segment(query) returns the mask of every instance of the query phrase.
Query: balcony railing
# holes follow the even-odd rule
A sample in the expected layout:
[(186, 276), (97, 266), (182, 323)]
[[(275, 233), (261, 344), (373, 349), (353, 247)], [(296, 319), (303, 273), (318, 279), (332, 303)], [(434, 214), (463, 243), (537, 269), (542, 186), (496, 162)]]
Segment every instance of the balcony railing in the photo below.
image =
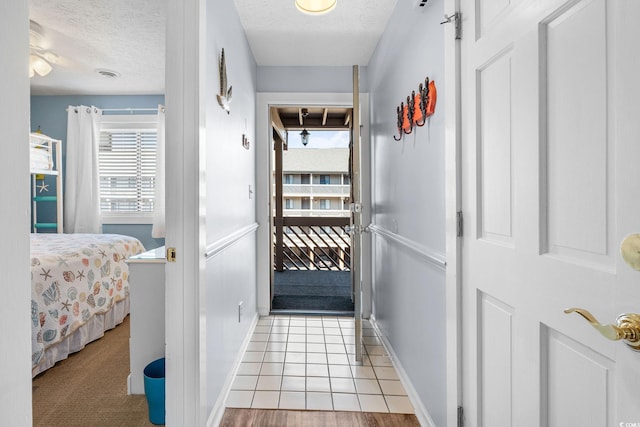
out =
[(318, 184), (283, 184), (283, 195), (286, 197), (292, 196), (296, 197), (303, 196), (339, 196), (348, 197), (350, 194), (350, 185)]
[(285, 208), (283, 211), (283, 215), (286, 217), (345, 217), (349, 218), (350, 214), (350, 210), (348, 208), (343, 210), (317, 209), (291, 209)]
[[(351, 243), (350, 236), (346, 229), (350, 222), (350, 217), (283, 217), (282, 222), (282, 227), (277, 227), (278, 219), (274, 218), (275, 226), (274, 267), (276, 271), (293, 270), (311, 270), (350, 271), (350, 257)], [(282, 229), (281, 235), (277, 232)]]

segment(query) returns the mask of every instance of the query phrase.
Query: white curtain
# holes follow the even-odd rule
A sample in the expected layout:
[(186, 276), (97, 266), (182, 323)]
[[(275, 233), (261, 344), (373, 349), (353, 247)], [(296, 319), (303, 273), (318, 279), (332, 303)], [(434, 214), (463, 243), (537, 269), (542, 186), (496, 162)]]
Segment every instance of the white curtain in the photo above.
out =
[(65, 182), (64, 205), (64, 232), (69, 233), (101, 233), (99, 189), (98, 154), (102, 111), (95, 107), (79, 106), (68, 106), (68, 113)]
[(157, 134), (156, 170), (155, 189), (155, 196), (152, 235), (153, 238), (164, 238), (166, 234), (165, 223), (165, 110), (164, 106), (158, 105)]

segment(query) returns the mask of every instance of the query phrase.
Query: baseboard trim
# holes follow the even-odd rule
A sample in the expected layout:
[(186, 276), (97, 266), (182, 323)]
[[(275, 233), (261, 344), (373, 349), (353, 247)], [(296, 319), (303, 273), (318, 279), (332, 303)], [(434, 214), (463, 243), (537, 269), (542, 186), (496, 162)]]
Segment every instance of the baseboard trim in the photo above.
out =
[(250, 342), (259, 318), (259, 315), (256, 313), (252, 321), (251, 326), (236, 357), (233, 367), (224, 384), (216, 402), (207, 419), (207, 427), (218, 427), (222, 419), (226, 408), (225, 404), (233, 383), (235, 377), (247, 347)]
[(391, 358), (394, 366), (404, 388), (415, 410), (416, 417), (422, 427), (437, 427), (427, 410), (424, 406), (407, 374), (399, 360), (386, 336), (381, 331), (377, 323), (374, 315), (371, 315), (369, 320), (373, 328), (382, 339), (384, 347)]

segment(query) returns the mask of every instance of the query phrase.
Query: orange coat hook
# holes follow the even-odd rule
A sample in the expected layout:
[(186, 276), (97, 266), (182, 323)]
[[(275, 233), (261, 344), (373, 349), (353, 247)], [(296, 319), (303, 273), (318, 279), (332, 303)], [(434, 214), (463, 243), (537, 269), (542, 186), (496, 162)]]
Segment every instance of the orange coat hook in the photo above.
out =
[(422, 102), (421, 98), (422, 86), (421, 84), (418, 92), (416, 95), (415, 91), (412, 91), (412, 96), (414, 100), (413, 102), (414, 108), (413, 120), (413, 124), (417, 126), (423, 126), (425, 123), (425, 118), (423, 110)]
[(434, 114), (436, 105), (437, 97), (437, 92), (435, 83), (432, 79), (428, 85), (428, 97), (426, 109), (426, 116), (429, 117)]
[(411, 134), (413, 129), (412, 117), (413, 115), (412, 100), (407, 96), (407, 105), (403, 109), (403, 122), (402, 129), (405, 134)]
[(402, 103), (400, 107), (399, 105), (396, 110), (397, 114), (397, 129), (399, 134), (397, 138), (395, 135), (393, 137), (395, 141), (399, 141), (401, 140), (403, 135), (402, 126), (403, 119), (402, 116), (403, 108)]

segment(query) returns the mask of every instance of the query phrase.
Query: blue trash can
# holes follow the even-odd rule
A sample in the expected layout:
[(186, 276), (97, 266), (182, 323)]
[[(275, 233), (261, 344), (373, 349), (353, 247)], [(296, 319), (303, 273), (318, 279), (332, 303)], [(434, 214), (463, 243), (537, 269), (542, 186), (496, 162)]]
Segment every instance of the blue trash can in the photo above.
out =
[(149, 413), (149, 419), (152, 424), (161, 425), (165, 424), (165, 358), (161, 358), (150, 363), (145, 367), (143, 372), (144, 378), (144, 385), (145, 395), (147, 400)]

